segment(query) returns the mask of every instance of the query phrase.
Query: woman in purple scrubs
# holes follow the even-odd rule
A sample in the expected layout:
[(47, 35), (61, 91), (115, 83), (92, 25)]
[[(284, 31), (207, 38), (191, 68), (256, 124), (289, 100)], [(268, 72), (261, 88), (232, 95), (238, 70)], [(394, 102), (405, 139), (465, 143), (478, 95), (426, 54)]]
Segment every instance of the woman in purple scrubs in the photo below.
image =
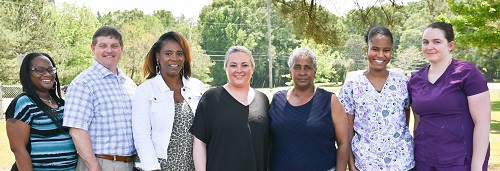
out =
[(469, 62), (453, 59), (451, 53), (455, 45), (453, 28), (451, 24), (440, 22), (435, 22), (426, 27), (422, 36), (422, 52), (430, 64), (414, 74), (409, 81), (409, 88), (415, 120), (414, 129), (416, 170), (421, 171), (435, 170), (444, 171), (468, 171), (487, 170), (489, 155), (489, 138), (491, 114), (490, 98), (486, 80), (475, 65)]

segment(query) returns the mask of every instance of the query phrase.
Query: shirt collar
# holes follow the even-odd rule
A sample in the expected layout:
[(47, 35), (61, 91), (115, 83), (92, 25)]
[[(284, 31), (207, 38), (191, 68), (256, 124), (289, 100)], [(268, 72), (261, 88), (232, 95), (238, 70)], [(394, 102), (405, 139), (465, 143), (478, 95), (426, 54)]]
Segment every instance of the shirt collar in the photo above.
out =
[[(116, 75), (112, 72), (107, 68), (101, 64), (96, 60), (94, 58), (94, 62), (92, 66), (95, 71), (103, 78), (109, 75)], [(122, 78), (124, 74), (124, 72), (119, 68), (117, 68), (118, 77)]]

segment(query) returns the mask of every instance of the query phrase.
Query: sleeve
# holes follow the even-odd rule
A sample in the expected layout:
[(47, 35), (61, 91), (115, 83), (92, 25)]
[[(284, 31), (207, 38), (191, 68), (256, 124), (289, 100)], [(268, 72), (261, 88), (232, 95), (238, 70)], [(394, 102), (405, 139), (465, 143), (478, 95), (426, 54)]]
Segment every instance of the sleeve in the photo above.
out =
[(346, 80), (345, 84), (342, 87), (338, 95), (338, 98), (343, 107), (344, 107), (347, 114), (354, 115), (355, 113), (355, 106), (353, 96), (353, 90), (352, 85), (353, 87), (353, 81), (349, 80)]
[(408, 84), (409, 82), (407, 77), (403, 75), (402, 76), (402, 80), (401, 85), (400, 87), (402, 91), (400, 92), (407, 97), (404, 98), (404, 108), (406, 109), (410, 108), (411, 104), (410, 100), (410, 96)]
[(144, 170), (157, 170), (161, 169), (160, 165), (157, 159), (156, 153), (154, 148), (152, 136), (152, 128), (151, 123), (150, 112), (151, 102), (149, 98), (149, 94), (147, 89), (152, 87), (151, 86), (143, 85), (138, 87), (138, 89), (135, 95), (132, 106), (132, 126), (133, 130), (134, 144), (141, 162), (136, 163), (136, 166)]
[(487, 84), (487, 80), (486, 79), (479, 70), (474, 64), (468, 62), (465, 68), (466, 73), (465, 71), (463, 78), (463, 88), (467, 96), (470, 96), (478, 94), (484, 92), (488, 90)]
[(67, 90), (66, 97), (65, 108), (64, 113), (63, 126), (82, 129), (84, 130), (88, 130), (93, 117), (94, 117), (93, 106), (92, 92), (90, 88), (82, 81), (77, 81), (70, 84)]
[(21, 95), (21, 96), (16, 97), (10, 104), (6, 112), (6, 119), (14, 118), (23, 122), (29, 125), (30, 125), (32, 119), (32, 115), (30, 115), (34, 112), (41, 111), (31, 100), (30, 98), (25, 95)]
[(204, 107), (207, 100), (207, 95), (208, 97), (210, 93), (208, 93), (206, 92), (202, 97), (198, 104), (195, 115), (193, 123), (189, 131), (197, 138), (202, 141), (206, 143), (207, 143), (207, 130), (206, 125), (205, 114), (207, 109)]

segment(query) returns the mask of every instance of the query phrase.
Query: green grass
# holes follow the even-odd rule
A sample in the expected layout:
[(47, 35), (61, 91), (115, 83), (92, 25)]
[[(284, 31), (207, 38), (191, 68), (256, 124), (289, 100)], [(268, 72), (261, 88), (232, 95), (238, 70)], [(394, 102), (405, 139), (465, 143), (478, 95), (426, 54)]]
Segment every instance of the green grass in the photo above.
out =
[(494, 98), (491, 103), (492, 115), (491, 127), (490, 136), (490, 153), (489, 170), (498, 171), (500, 171), (500, 98)]
[[(494, 171), (500, 171), (500, 98), (493, 98), (491, 103), (492, 111), (492, 117), (490, 137), (491, 154), (489, 162), (489, 170)], [(5, 120), (2, 119), (0, 122), (0, 171), (9, 170), (11, 166), (14, 162), (14, 156), (10, 150), (5, 127)], [(333, 92), (338, 92), (341, 88), (329, 87), (324, 88)], [(260, 91), (266, 92), (270, 92), (269, 89), (262, 90)], [(279, 90), (277, 89), (273, 89), (272, 92)], [(413, 124), (410, 124), (411, 127)]]

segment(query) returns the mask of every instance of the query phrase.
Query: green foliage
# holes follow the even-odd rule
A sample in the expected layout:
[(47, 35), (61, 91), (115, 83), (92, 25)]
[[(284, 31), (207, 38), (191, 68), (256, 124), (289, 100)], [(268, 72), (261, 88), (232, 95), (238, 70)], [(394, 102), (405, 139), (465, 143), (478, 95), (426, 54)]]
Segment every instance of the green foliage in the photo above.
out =
[[(399, 41), (400, 41), (399, 45), (398, 46), (398, 51), (404, 50), (412, 46), (417, 47), (421, 47), (422, 42), (421, 37), (422, 31), (418, 29), (407, 29), (403, 31)], [(420, 53), (420, 51), (416, 51), (419, 53)]]
[(460, 47), (461, 46), (472, 48), (477, 48), (473, 58), (469, 57), (466, 57), (475, 63), (489, 81), (493, 81), (493, 79), (499, 77), (498, 68), (500, 61), (499, 45), (500, 39), (500, 3), (492, 0), (467, 0), (465, 1), (449, 0), (448, 5), (455, 15), (452, 17), (441, 16), (440, 19), (452, 23), (457, 34), (456, 39), (456, 45)]
[(247, 46), (253, 53), (256, 63), (252, 86), (257, 88), (269, 86), (269, 57), (273, 64), (272, 69), (273, 87), (281, 86), (290, 81), (287, 62), (290, 52), (301, 45), (311, 47), (318, 56), (319, 64), (316, 82), (343, 82), (345, 72), (367, 68), (365, 44), (363, 37), (369, 27), (375, 25), (382, 25), (388, 27), (394, 35), (394, 56), (391, 66), (412, 70), (426, 65), (419, 50), (422, 29), (440, 16), (441, 20), (452, 22), (457, 33), (454, 58), (470, 61), (476, 64), (489, 80), (500, 78), (498, 67), (500, 63), (498, 44), (500, 38), (499, 27), (499, 3), (493, 0), (424, 0), (409, 3), (405, 6), (398, 5), (397, 0), (389, 0), (390, 4), (381, 4), (388, 1), (378, 1), (375, 5), (352, 10), (344, 16), (336, 16), (318, 5), (319, 0), (272, 0), (270, 12), (271, 28), (271, 37), (268, 39), (267, 0), (246, 0), (242, 1), (218, 0), (203, 8), (198, 23), (183, 17), (175, 18), (170, 11), (159, 10), (148, 16), (138, 9), (94, 14), (89, 8), (64, 3), (58, 7), (44, 0), (5, 0), (0, 2), (0, 47), (1, 52), (0, 57), (0, 82), (5, 85), (18, 83), (18, 63), (25, 54), (33, 52), (46, 52), (54, 58), (59, 69), (58, 73), (63, 85), (67, 85), (78, 74), (92, 64), (93, 56), (89, 47), (93, 32), (102, 25), (109, 25), (117, 28), (123, 33), (125, 45), (124, 52), (120, 67), (139, 84), (145, 80), (141, 72), (144, 59), (148, 50), (160, 35), (169, 31), (176, 31), (184, 35), (188, 39), (193, 57), (193, 77), (216, 86), (226, 83), (226, 75), (222, 65), (226, 51), (230, 46), (237, 45)]
[(386, 4), (379, 6), (370, 6), (363, 9), (355, 9), (350, 11), (345, 17), (345, 21), (346, 27), (350, 29), (349, 32), (355, 34), (360, 35), (364, 35), (371, 26), (380, 25), (384, 26), (392, 30), (396, 30), (397, 27), (402, 25), (406, 21), (407, 17), (406, 13), (404, 12), (404, 8), (400, 6), (395, 6), (391, 4)]
[(112, 12), (108, 12), (107, 14), (103, 14), (97, 13), (97, 17), (99, 21), (102, 25), (106, 25), (111, 26), (118, 28), (122, 28), (122, 25), (126, 23), (131, 22), (134, 20), (143, 18), (145, 16), (144, 12), (139, 10), (136, 8), (137, 9), (121, 11), (120, 10)]
[(347, 71), (351, 71), (364, 70), (368, 68), (368, 64), (366, 54), (366, 44), (364, 41), (364, 37), (359, 35), (354, 35), (354, 34), (349, 37), (349, 38), (341, 51), (342, 53), (342, 57), (344, 60), (344, 66), (350, 69), (347, 69)]
[(57, 8), (55, 19), (56, 25), (55, 29), (56, 33), (55, 40), (59, 47), (57, 48), (51, 49), (49, 55), (52, 56), (58, 67), (58, 74), (62, 85), (69, 85), (72, 79), (76, 77), (81, 72), (90, 66), (93, 60), (93, 55), (90, 49), (92, 34), (98, 27), (98, 21), (96, 17), (88, 7), (79, 7), (75, 4), (63, 3), (61, 7)]
[(151, 47), (158, 38), (164, 32), (164, 28), (159, 19), (153, 16), (144, 16), (141, 18), (136, 18), (122, 24), (121, 32), (122, 32), (124, 39), (124, 52), (122, 57), (120, 61), (120, 66), (124, 72), (134, 80), (138, 84), (139, 84), (146, 80), (142, 73), (142, 67), (146, 57), (147, 53)]
[(157, 10), (159, 11), (154, 11), (153, 16), (159, 19), (164, 28), (170, 27), (174, 25), (175, 18), (174, 18), (173, 14), (169, 11), (161, 10)]
[(14, 73), (18, 73), (19, 66), (16, 61), (18, 56), (21, 57), (32, 52), (43, 52), (58, 46), (54, 43), (55, 31), (53, 28), (55, 27), (54, 17), (55, 5), (43, 0), (6, 0), (1, 1), (0, 10), (0, 40), (3, 40), (0, 46), (0, 51), (3, 51), (0, 55), (0, 62), (2, 62), (2, 67), (0, 70), (0, 81), (5, 84), (19, 83), (19, 75)]
[(206, 50), (212, 61), (216, 61), (210, 72), (213, 79), (210, 85), (221, 85), (227, 83), (223, 63), (225, 53), (230, 46), (237, 45), (247, 47), (253, 54), (256, 65), (254, 70), (252, 87), (263, 87), (267, 85), (268, 75), (267, 51), (268, 47), (267, 38), (267, 25), (266, 6), (264, 2), (257, 0), (243, 1), (221, 0), (215, 1), (210, 5), (203, 8), (200, 17), (200, 28), (202, 39), (201, 47)]
[(395, 57), (392, 58), (391, 63), (394, 67), (402, 69), (405, 71), (412, 71), (420, 69), (424, 66), (427, 65), (427, 60), (426, 62), (425, 58), (418, 47), (411, 45), (410, 46), (399, 51), (394, 55)]
[(344, 30), (341, 19), (313, 1), (301, 0), (294, 0), (290, 1), (284, 0), (273, 0), (280, 12), (282, 14), (288, 19), (292, 21), (293, 25), (294, 33), (298, 38), (305, 39), (310, 39), (314, 40), (317, 44), (326, 44), (332, 46), (339, 46), (343, 45), (344, 41)]
[(458, 16), (448, 21), (453, 24), (456, 31), (460, 33), (457, 37), (457, 43), (466, 46), (483, 48), (498, 47), (500, 44), (500, 3), (492, 1), (476, 0), (468, 0), (467, 3), (454, 0), (449, 0), (448, 3), (451, 9)]
[(214, 78), (211, 85), (221, 85), (227, 82), (223, 64), (225, 53), (230, 46), (237, 45), (243, 45), (250, 49), (253, 53), (256, 64), (253, 76), (253, 87), (265, 87), (269, 86), (269, 56), (269, 48), (273, 63), (272, 69), (273, 81), (273, 86), (281, 86), (291, 79), (280, 76), (288, 74), (287, 58), (292, 50), (299, 46), (299, 40), (297, 40), (292, 27), (292, 21), (275, 12), (276, 6), (271, 5), (271, 13), (270, 17), (272, 30), (271, 47), (268, 46), (267, 7), (267, 3), (263, 0), (235, 1), (225, 0), (216, 1), (203, 9), (200, 15), (200, 28), (202, 39), (201, 45), (207, 52), (215, 63), (211, 68), (210, 75)]
[(210, 61), (210, 56), (207, 55), (204, 49), (203, 50), (200, 44), (201, 40), (201, 33), (199, 30), (200, 28), (194, 25), (192, 21), (184, 18), (185, 17), (180, 17), (171, 26), (166, 29), (178, 32), (184, 36), (185, 36), (189, 43), (191, 50), (192, 61), (191, 64), (192, 74), (191, 76), (200, 80), (205, 83), (209, 83), (213, 81), (213, 79), (210, 75), (210, 69), (215, 63)]
[(315, 54), (317, 62), (315, 81), (317, 83), (325, 83), (332, 82), (338, 80), (340, 76), (345, 74), (345, 69), (341, 68), (337, 68), (337, 64), (344, 60), (340, 59), (340, 52), (336, 51), (329, 46), (328, 45), (318, 44), (312, 41), (307, 40), (303, 40), (302, 46), (310, 48)]

